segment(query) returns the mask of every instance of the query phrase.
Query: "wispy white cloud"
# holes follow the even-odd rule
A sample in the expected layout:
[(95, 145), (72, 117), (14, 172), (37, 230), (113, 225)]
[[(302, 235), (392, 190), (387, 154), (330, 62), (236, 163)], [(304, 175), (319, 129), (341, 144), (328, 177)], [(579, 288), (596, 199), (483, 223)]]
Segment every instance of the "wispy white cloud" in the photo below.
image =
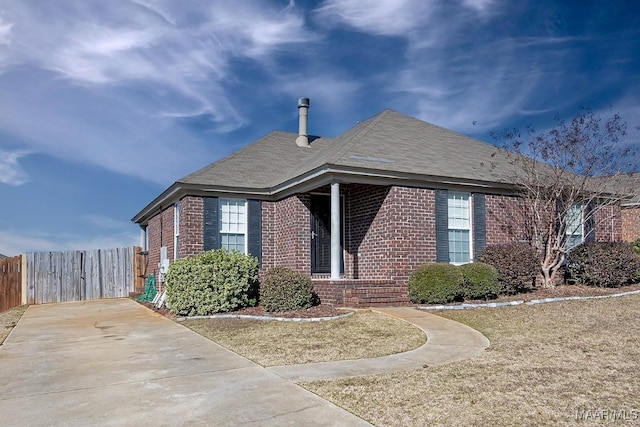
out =
[(585, 94), (578, 91), (568, 91), (560, 97), (556, 91), (566, 82), (576, 85), (580, 82), (580, 61), (570, 47), (585, 40), (584, 36), (547, 33), (542, 34), (502, 32), (509, 25), (503, 25), (503, 13), (515, 13), (502, 3), (490, 0), (463, 0), (456, 2), (444, 2), (412, 0), (393, 1), (345, 0), (326, 0), (313, 12), (316, 22), (330, 27), (343, 26), (377, 37), (388, 36), (404, 40), (403, 61), (398, 62), (395, 73), (385, 72), (377, 77), (393, 105), (426, 121), (467, 133), (483, 133), (515, 118), (563, 108)]
[[(177, 3), (169, 0), (48, 2), (25, 0), (3, 4), (3, 19), (0, 23), (0, 42), (11, 37), (11, 41), (0, 53), (0, 86), (4, 95), (0, 101), (0, 129), (22, 141), (28, 149), (73, 161), (87, 162), (118, 172), (165, 184), (201, 165), (202, 158), (215, 160), (215, 148), (204, 136), (189, 129), (182, 119), (195, 118), (209, 127), (206, 131), (229, 132), (248, 123), (230, 90), (235, 78), (233, 62), (240, 59), (268, 64), (273, 54), (295, 48), (299, 44), (318, 38), (306, 28), (302, 12), (293, 5), (285, 6), (253, 0), (203, 2), (195, 0)], [(149, 155), (155, 153), (152, 173), (146, 166)], [(38, 126), (33, 126), (33, 117), (38, 119)]]
[[(318, 105), (329, 106), (335, 111), (344, 111), (345, 108), (354, 108), (352, 95), (360, 89), (362, 84), (355, 80), (336, 73), (324, 72), (315, 74), (289, 73), (285, 73), (276, 78), (278, 90), (286, 94), (290, 95), (291, 99), (295, 99), (300, 96), (306, 96), (311, 98), (313, 103)], [(297, 111), (292, 108), (292, 114), (297, 115)]]
[(10, 43), (11, 39), (11, 30), (13, 26), (13, 24), (5, 22), (4, 22), (2, 18), (0, 16), (0, 44), (8, 45)]
[(436, 2), (429, 0), (328, 0), (315, 10), (315, 18), (317, 22), (331, 26), (347, 25), (359, 31), (377, 35), (405, 37), (411, 31), (422, 26), (429, 18), (436, 6)]
[(477, 11), (481, 13), (487, 13), (490, 9), (490, 7), (496, 2), (493, 0), (462, 0), (463, 5), (471, 9), (475, 9)]
[(81, 219), (85, 222), (89, 224), (100, 228), (113, 229), (122, 229), (131, 225), (115, 219), (104, 215), (98, 214), (86, 214), (81, 216)]
[(23, 185), (28, 179), (27, 174), (19, 163), (19, 159), (29, 154), (29, 152), (20, 150), (15, 151), (1, 150), (0, 148), (0, 183), (15, 186)]

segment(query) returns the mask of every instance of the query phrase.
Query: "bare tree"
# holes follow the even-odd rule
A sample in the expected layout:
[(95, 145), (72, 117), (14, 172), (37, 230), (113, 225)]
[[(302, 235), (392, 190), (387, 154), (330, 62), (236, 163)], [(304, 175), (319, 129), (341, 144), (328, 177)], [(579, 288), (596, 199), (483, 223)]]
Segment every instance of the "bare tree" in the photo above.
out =
[(540, 259), (540, 274), (543, 287), (555, 287), (555, 276), (565, 261), (569, 249), (579, 240), (594, 241), (596, 225), (611, 220), (611, 215), (619, 214), (619, 203), (632, 193), (627, 173), (638, 164), (631, 147), (624, 147), (624, 138), (627, 133), (627, 125), (617, 113), (605, 120), (588, 109), (582, 108), (569, 122), (556, 117), (554, 127), (538, 134), (530, 125), (522, 133), (518, 130), (494, 132), (493, 136), (507, 149), (506, 156), (511, 167), (511, 176), (503, 178), (514, 184), (521, 199), (526, 237), (538, 252)]

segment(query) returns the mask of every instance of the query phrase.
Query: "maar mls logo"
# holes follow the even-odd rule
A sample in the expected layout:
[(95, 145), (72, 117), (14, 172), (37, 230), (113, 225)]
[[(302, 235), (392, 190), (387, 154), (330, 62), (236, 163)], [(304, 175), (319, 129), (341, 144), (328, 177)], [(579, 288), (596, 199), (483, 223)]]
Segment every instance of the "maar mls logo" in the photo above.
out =
[(617, 410), (596, 408), (598, 409), (577, 409), (575, 419), (581, 421), (623, 421), (640, 420), (640, 410), (634, 409), (627, 409)]

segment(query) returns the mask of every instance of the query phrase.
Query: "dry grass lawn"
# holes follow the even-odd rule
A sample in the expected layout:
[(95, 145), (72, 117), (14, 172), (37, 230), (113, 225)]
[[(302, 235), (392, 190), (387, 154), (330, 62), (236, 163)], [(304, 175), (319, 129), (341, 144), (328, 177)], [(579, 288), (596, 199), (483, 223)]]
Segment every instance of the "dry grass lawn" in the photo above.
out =
[(20, 319), (21, 317), (28, 307), (26, 304), (22, 306), (18, 306), (2, 312), (0, 312), (0, 345), (1, 345)]
[[(358, 415), (377, 426), (453, 425), (457, 426), (578, 425), (610, 424), (613, 417), (627, 418), (616, 423), (640, 425), (640, 295), (620, 298), (556, 303), (495, 309), (482, 309), (438, 313), (478, 329), (491, 340), (491, 347), (478, 358), (437, 367), (365, 377), (302, 384), (308, 389)], [(588, 420), (577, 420), (577, 415), (588, 416)]]
[(359, 311), (353, 316), (337, 320), (317, 322), (290, 322), (235, 319), (204, 319), (183, 321), (183, 324), (198, 333), (264, 366), (268, 366), (377, 357), (406, 351), (422, 345), (426, 340), (424, 332), (404, 321), (369, 311)]

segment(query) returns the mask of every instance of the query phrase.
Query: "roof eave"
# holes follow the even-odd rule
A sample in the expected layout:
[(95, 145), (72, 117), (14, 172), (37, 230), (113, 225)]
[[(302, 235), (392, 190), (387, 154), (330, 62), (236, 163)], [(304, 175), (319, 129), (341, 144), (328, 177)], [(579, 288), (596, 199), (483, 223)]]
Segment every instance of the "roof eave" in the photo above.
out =
[(220, 186), (210, 186), (203, 184), (192, 184), (176, 182), (156, 198), (132, 218), (132, 222), (142, 225), (168, 205), (174, 203), (186, 195), (201, 196), (211, 196), (240, 195), (253, 197), (263, 200), (277, 200), (298, 193), (303, 193), (334, 182), (343, 183), (352, 183), (376, 185), (392, 185), (400, 183), (405, 186), (414, 187), (441, 188), (464, 188), (470, 191), (488, 189), (498, 193), (513, 193), (514, 188), (513, 184), (500, 182), (426, 175), (364, 168), (326, 164), (271, 187), (259, 188)]

